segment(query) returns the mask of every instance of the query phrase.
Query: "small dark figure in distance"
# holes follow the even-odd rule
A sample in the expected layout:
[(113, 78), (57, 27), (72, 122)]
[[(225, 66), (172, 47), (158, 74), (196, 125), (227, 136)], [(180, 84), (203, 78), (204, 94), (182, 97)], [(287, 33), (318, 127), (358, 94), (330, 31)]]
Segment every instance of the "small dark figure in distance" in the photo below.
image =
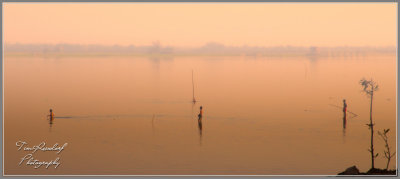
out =
[(201, 105), (200, 108), (200, 113), (198, 115), (199, 118), (203, 116), (203, 109)]
[(49, 120), (52, 121), (53, 121), (54, 117), (54, 114), (51, 108), (50, 110), (50, 114), (48, 116)]
[(343, 99), (343, 111), (345, 115), (347, 111), (347, 104), (345, 99)]

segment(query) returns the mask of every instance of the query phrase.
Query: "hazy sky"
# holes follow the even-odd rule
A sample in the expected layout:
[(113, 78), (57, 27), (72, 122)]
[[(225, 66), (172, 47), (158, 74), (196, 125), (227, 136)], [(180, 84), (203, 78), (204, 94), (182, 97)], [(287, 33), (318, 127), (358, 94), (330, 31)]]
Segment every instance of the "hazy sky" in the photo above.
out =
[(375, 46), (396, 46), (397, 12), (396, 3), (4, 3), (4, 31), (5, 43), (60, 43), (118, 45), (149, 45), (154, 41), (160, 41), (162, 45), (166, 45), (186, 47), (201, 46), (210, 41), (222, 43), (226, 45), (273, 46), (283, 45), (306, 46), (314, 45), (319, 46), (362, 46), (366, 45)]

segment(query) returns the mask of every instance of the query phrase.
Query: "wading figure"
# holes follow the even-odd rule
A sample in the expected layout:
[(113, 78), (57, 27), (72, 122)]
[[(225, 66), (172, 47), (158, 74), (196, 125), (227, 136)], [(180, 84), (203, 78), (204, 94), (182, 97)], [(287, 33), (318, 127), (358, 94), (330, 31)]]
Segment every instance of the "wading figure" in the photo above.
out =
[(199, 130), (200, 142), (200, 146), (202, 143), (202, 128), (203, 130), (202, 125), (202, 107), (200, 107), (200, 114), (198, 116), (198, 126)]
[(54, 117), (54, 114), (51, 108), (49, 112), (51, 113), (48, 115), (48, 119), (51, 121), (53, 121)]
[(200, 144), (201, 146), (202, 136), (202, 123), (203, 109), (201, 105), (200, 108), (200, 113), (198, 115), (198, 124), (200, 139)]
[(50, 127), (51, 129), (53, 122), (54, 118), (54, 114), (52, 110), (51, 108), (49, 112), (51, 113), (47, 116), (49, 121)]
[(199, 112), (198, 116), (200, 119), (203, 115), (203, 110), (201, 109), (203, 109), (201, 105), (200, 107), (200, 114)]

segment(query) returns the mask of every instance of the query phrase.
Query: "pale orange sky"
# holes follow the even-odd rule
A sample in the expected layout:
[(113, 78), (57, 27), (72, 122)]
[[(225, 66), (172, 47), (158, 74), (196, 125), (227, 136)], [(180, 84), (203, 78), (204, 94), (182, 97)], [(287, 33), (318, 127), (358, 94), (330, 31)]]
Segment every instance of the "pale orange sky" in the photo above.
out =
[(160, 41), (162, 45), (167, 45), (185, 47), (201, 46), (210, 41), (237, 46), (245, 45), (254, 46), (278, 46), (283, 45), (306, 46), (314, 45), (319, 46), (395, 46), (397, 35), (397, 3), (392, 3), (3, 3), (4, 37), (5, 43), (45, 43), (54, 44), (58, 43), (120, 45), (149, 45), (154, 41)]

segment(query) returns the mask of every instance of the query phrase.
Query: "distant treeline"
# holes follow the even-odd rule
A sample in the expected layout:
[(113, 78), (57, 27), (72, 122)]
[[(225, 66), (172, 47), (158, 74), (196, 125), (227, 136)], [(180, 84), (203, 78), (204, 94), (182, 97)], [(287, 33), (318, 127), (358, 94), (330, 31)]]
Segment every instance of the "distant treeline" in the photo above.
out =
[(218, 43), (208, 43), (203, 46), (196, 48), (176, 48), (168, 46), (162, 46), (159, 42), (155, 42), (149, 46), (137, 46), (133, 45), (125, 46), (115, 45), (111, 46), (101, 45), (91, 45), (69, 44), (58, 44), (54, 45), (48, 44), (5, 44), (5, 54), (21, 53), (26, 54), (49, 54), (59, 53), (63, 54), (76, 53), (125, 54), (176, 54), (199, 55), (276, 55), (307, 55), (330, 56), (350, 56), (367, 55), (373, 53), (379, 53), (396, 54), (396, 47), (320, 47), (312, 46), (308, 47), (290, 46), (263, 47), (259, 46), (228, 46)]

